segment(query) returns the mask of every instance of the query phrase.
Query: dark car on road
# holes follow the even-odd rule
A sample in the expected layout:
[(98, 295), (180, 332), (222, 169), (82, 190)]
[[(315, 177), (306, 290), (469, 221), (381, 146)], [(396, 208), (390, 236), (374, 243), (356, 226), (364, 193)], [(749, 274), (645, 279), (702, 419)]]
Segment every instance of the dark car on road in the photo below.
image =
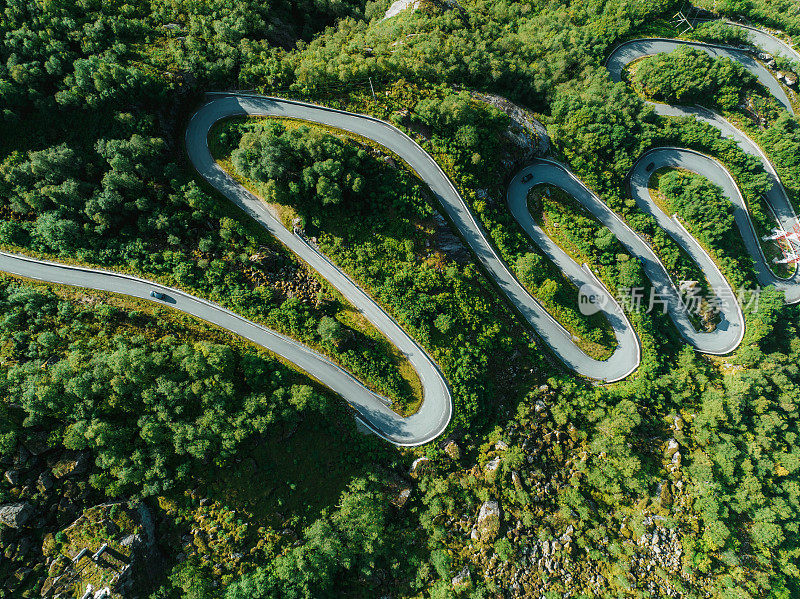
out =
[(647, 165), (646, 170), (648, 172), (652, 171), (654, 167), (654, 162), (652, 162)]
[(159, 291), (153, 290), (150, 292), (150, 296), (154, 298), (159, 300), (163, 300), (165, 299), (165, 295)]
[(532, 179), (533, 175), (529, 173), (530, 174), (526, 174), (521, 180), (522, 183), (526, 183)]

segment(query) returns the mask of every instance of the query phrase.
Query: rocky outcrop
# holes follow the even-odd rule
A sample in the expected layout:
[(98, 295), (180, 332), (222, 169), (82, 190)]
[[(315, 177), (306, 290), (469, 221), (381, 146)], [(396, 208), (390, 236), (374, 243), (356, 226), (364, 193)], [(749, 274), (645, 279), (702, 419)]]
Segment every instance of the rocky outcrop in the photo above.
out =
[(498, 456), (489, 461), (485, 466), (484, 469), (487, 474), (490, 474), (496, 471), (499, 467), (501, 463), (501, 458)]
[(54, 484), (54, 479), (50, 471), (44, 470), (46, 471), (41, 472), (37, 480), (37, 487), (41, 492), (45, 492), (49, 491), (53, 488)]
[(20, 528), (26, 524), (34, 514), (34, 510), (31, 504), (24, 502), (15, 503), (0, 505), (0, 522), (5, 525), (11, 528)]
[(423, 456), (423, 457), (418, 458), (413, 462), (410, 470), (409, 475), (415, 478), (419, 476), (424, 473), (425, 469), (429, 466), (431, 460), (427, 457)]
[(670, 462), (668, 468), (673, 472), (677, 471), (681, 465), (681, 456), (679, 443), (673, 438), (668, 440), (664, 455)]
[(455, 233), (446, 220), (438, 211), (433, 214), (434, 228), (435, 248), (445, 254), (454, 261), (460, 264), (465, 264), (472, 261), (471, 255), (467, 247)]
[(473, 97), (493, 106), (506, 114), (510, 117), (512, 124), (506, 134), (510, 141), (520, 148), (523, 153), (520, 160), (527, 161), (535, 157), (545, 156), (549, 152), (550, 142), (546, 127), (535, 118), (528, 111), (500, 96), (473, 92)]
[(460, 572), (452, 580), (452, 585), (454, 590), (459, 591), (468, 588), (471, 584), (471, 575), (468, 567), (464, 566)]
[(461, 452), (459, 447), (456, 442), (451, 440), (445, 445), (444, 450), (445, 452), (452, 460), (457, 461), (461, 458)]
[(410, 488), (403, 488), (396, 492), (396, 493), (391, 500), (392, 504), (399, 508), (404, 507), (411, 495), (412, 489)]
[[(493, 580), (507, 598), (601, 596), (608, 588), (610, 572), (603, 561), (588, 558), (588, 547), (607, 555), (621, 549), (630, 558), (630, 571), (625, 577), (654, 597), (677, 597), (682, 596), (659, 576), (666, 571), (670, 579), (695, 588), (702, 587), (691, 571), (684, 569), (681, 541), (682, 523), (665, 519), (668, 511), (688, 511), (691, 501), (679, 470), (672, 470), (687, 445), (682, 431), (684, 424), (680, 417), (670, 418), (674, 438), (668, 437), (653, 442), (653, 449), (662, 455), (669, 474), (651, 487), (649, 500), (638, 516), (620, 515), (601, 537), (591, 536), (577, 511), (565, 509), (555, 519), (551, 516), (565, 488), (581, 487), (585, 475), (581, 464), (588, 456), (577, 427), (568, 421), (557, 427), (546, 421), (548, 408), (555, 398), (553, 390), (542, 384), (531, 396), (531, 410), (524, 412), (522, 423), (511, 422), (502, 430), (502, 438), (481, 448), (482, 457), (464, 472), (486, 497), (503, 497), (502, 505), (496, 500), (451, 512), (451, 519), (444, 522), (449, 534), (462, 538), (466, 547), (458, 554), (465, 562), (475, 581)], [(498, 482), (492, 482), (493, 473), (508, 474), (508, 480), (502, 480), (503, 495), (498, 495)], [(470, 594), (455, 587), (458, 577), (451, 579), (454, 593), (461, 597)], [(464, 561), (460, 562), (450, 575), (461, 575)], [(508, 453), (512, 450), (524, 454), (520, 460)], [(508, 492), (513, 484), (514, 496)], [(590, 499), (586, 505), (594, 507)]]
[(485, 542), (490, 542), (495, 540), (499, 533), (501, 521), (500, 516), (500, 508), (498, 502), (494, 501), (487, 501), (482, 504), (479, 513), (477, 523), (473, 532), (473, 539)]
[(13, 486), (20, 484), (21, 478), (20, 471), (16, 469), (10, 469), (4, 473), (4, 477), (9, 484)]
[[(415, 11), (424, 5), (422, 0), (395, 0), (389, 7), (384, 15), (383, 20), (389, 19), (409, 9)], [(428, 8), (434, 7), (443, 10), (449, 10), (456, 9), (464, 11), (460, 4), (454, 0), (428, 0), (427, 4)]]
[(60, 480), (70, 477), (76, 477), (85, 474), (89, 471), (91, 464), (91, 458), (88, 453), (82, 453), (69, 457), (65, 457), (54, 463), (52, 467), (52, 472), (55, 477)]
[(665, 457), (671, 459), (674, 454), (679, 450), (679, 445), (677, 441), (673, 438), (668, 440), (667, 445), (665, 452)]
[(389, 19), (397, 15), (410, 8), (412, 11), (417, 9), (420, 4), (420, 0), (395, 0), (389, 7), (384, 16), (384, 20)]
[(85, 588), (92, 586), (97, 589), (108, 587), (111, 591), (111, 596), (126, 596), (129, 591), (150, 587), (157, 578), (161, 565), (161, 559), (155, 544), (155, 526), (149, 510), (143, 503), (132, 509), (121, 503), (109, 503), (88, 508), (71, 524), (58, 533), (59, 542), (46, 541), (42, 551), (51, 566), (42, 590), (43, 596), (54, 596), (64, 591), (65, 585), (71, 587), (77, 585)]

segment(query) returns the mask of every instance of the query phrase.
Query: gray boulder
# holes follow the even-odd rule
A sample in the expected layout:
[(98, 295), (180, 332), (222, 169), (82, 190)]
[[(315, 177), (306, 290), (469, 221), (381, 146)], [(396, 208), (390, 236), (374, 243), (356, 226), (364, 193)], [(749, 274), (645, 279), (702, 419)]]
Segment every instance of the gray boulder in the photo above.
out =
[(21, 481), (21, 476), (19, 470), (13, 469), (9, 469), (11, 470), (6, 471), (4, 475), (7, 482), (13, 486), (17, 486)]
[(139, 534), (132, 534), (127, 536), (120, 541), (121, 546), (133, 549), (137, 549), (143, 545), (143, 540)]
[(471, 582), (471, 575), (468, 567), (464, 565), (464, 567), (452, 580), (452, 585), (455, 590), (459, 590), (470, 586)]
[(494, 501), (487, 501), (482, 504), (479, 513), (476, 528), (479, 538), (483, 541), (493, 541), (497, 537), (500, 527), (500, 508), (498, 502)]
[(37, 482), (37, 486), (39, 490), (43, 492), (48, 491), (52, 488), (54, 484), (54, 480), (52, 474), (48, 471), (43, 471), (38, 478)]
[(485, 465), (484, 469), (486, 473), (491, 473), (498, 469), (501, 463), (500, 457), (495, 457)]
[(32, 506), (26, 502), (0, 505), (0, 522), (11, 528), (21, 528), (32, 517), (34, 510)]
[(445, 445), (444, 450), (447, 455), (452, 459), (458, 461), (461, 456), (461, 452), (459, 447), (456, 442), (451, 440)]
[(409, 474), (415, 478), (419, 476), (423, 473), (430, 463), (430, 459), (424, 456), (423, 457), (417, 458), (412, 464)]

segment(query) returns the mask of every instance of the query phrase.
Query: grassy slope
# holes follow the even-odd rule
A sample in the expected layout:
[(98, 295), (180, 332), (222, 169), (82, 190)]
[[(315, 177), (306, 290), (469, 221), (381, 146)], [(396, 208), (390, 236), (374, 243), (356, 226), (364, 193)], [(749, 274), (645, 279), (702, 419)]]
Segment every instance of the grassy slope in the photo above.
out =
[[(375, 98), (360, 90), (345, 91), (335, 98), (326, 98), (323, 103), (332, 107), (369, 114), (379, 118), (391, 120), (398, 107), (405, 107), (414, 105), (414, 98), (420, 95), (420, 90), (415, 86), (407, 86), (398, 84), (391, 87)], [(424, 147), (435, 159), (454, 184), (478, 218), (488, 230), (492, 228), (483, 212), (487, 202), (474, 199), (474, 189), (465, 189), (458, 176), (450, 155), (439, 151), (425, 140), (419, 138), (418, 132), (399, 127)], [(597, 359), (604, 359), (610, 356), (615, 344), (613, 334), (604, 318), (598, 315), (587, 320), (586, 326), (589, 330), (599, 328), (603, 330), (601, 343), (596, 343), (584, 338), (586, 331), (575, 327), (571, 322), (561, 319), (561, 323), (574, 337), (576, 342), (583, 351)], [(550, 312), (557, 316), (566, 312), (579, 314), (577, 301), (578, 295), (576, 289), (569, 300), (561, 297), (552, 302), (538, 298)], [(489, 194), (492, 197), (504, 197), (505, 191), (504, 173), (492, 173)], [(563, 286), (573, 287), (567, 278), (546, 259), (552, 279), (557, 280)], [(519, 226), (513, 223), (511, 234), (524, 240), (525, 246), (538, 251)], [(514, 263), (514, 257), (503, 252), (501, 248), (496, 248), (501, 256), (510, 264)], [(503, 205), (499, 210), (506, 210)]]
[[(410, 414), (415, 412), (421, 403), (423, 389), (417, 373), (405, 357), (390, 341), (356, 310), (349, 305), (340, 293), (333, 291), (346, 307), (336, 313), (336, 318), (346, 325), (360, 331), (378, 343), (391, 358), (392, 362), (408, 385), (412, 393), (411, 399), (394, 398), (393, 408), (401, 414)], [(221, 166), (244, 187), (262, 199), (265, 195), (265, 187), (262, 183), (242, 177), (236, 170), (228, 156), (222, 155), (218, 141), (219, 134), (222, 129), (233, 126), (244, 121), (244, 118), (236, 118), (217, 123), (209, 134), (209, 145), (213, 155)], [(269, 207), (280, 219), (286, 227), (291, 229), (293, 219), (298, 216), (293, 206), (270, 203)], [(288, 119), (277, 119), (288, 128), (301, 126), (307, 126), (327, 130), (327, 128), (317, 126)], [(357, 280), (355, 273), (347, 272), (349, 276)], [(369, 291), (362, 281), (358, 281), (360, 285)], [(337, 355), (331, 355), (335, 360)]]
[[(582, 225), (590, 227), (593, 233), (599, 231), (603, 226), (587, 215), (585, 211), (581, 211), (578, 204), (559, 188), (548, 185), (535, 186), (529, 195), (528, 206), (533, 218), (554, 241), (577, 262), (581, 264), (585, 263), (594, 268), (598, 267), (592, 257), (581, 249), (579, 240), (573, 238), (569, 229), (564, 226), (567, 220), (575, 221), (579, 219)], [(610, 356), (612, 351), (617, 346), (612, 327), (600, 313), (587, 317), (587, 325), (601, 334), (601, 341), (597, 343), (582, 338), (579, 345), (585, 352), (597, 359), (604, 359)], [(557, 311), (557, 306), (546, 306), (551, 310)], [(612, 287), (604, 280), (607, 287), (613, 292)], [(619, 245), (619, 253), (625, 250)]]
[[(782, 165), (780, 161), (776, 161), (769, 144), (763, 142), (760, 133), (761, 129), (754, 124), (752, 116), (741, 110), (734, 111), (724, 111), (723, 116), (737, 127), (749, 135), (762, 149), (775, 167), (785, 186), (788, 196), (796, 211), (798, 206), (798, 190), (787, 170)], [(774, 273), (779, 277), (790, 277), (794, 272), (794, 268), (785, 264), (771, 264), (772, 258), (783, 258), (783, 253), (775, 242), (763, 242), (762, 249)], [(769, 107), (777, 108), (777, 102), (759, 84), (751, 93), (755, 96), (762, 99)], [(623, 78), (631, 82), (637, 69), (648, 57), (643, 57), (629, 64), (626, 68)], [(753, 222), (759, 239), (771, 233), (771, 228), (765, 228), (759, 220), (754, 217)], [(772, 215), (763, 197), (759, 197), (759, 205), (754, 207), (763, 214)], [(646, 100), (651, 100), (636, 86), (631, 86), (635, 93)], [(787, 90), (790, 98), (797, 98), (797, 95)]]
[[(358, 248), (369, 242), (384, 250), (400, 241), (413, 241), (415, 258), (412, 262), (390, 253), (374, 255), (375, 264), (392, 265), (400, 258), (403, 268), (412, 268), (418, 275), (431, 268), (442, 273), (455, 265), (449, 256), (439, 250), (435, 223), (429, 218), (420, 220), (392, 209), (382, 209), (367, 216), (371, 221), (350, 222), (347, 218), (332, 217), (321, 223), (318, 239), (321, 250), (336, 263), (347, 265), (357, 263)], [(430, 343), (423, 342), (415, 335), (413, 324), (406, 322), (393, 306), (384, 302), (383, 307), (398, 320), (410, 335), (422, 343), (448, 375), (448, 365), (458, 365), (454, 335), (441, 334), (433, 328)], [(264, 184), (243, 178), (236, 172), (229, 156), (222, 155), (219, 137), (222, 127), (235, 127), (243, 119), (231, 119), (217, 125), (210, 135), (210, 147), (219, 164), (243, 185), (257, 195), (264, 197)], [(398, 165), (404, 164), (401, 159), (371, 141), (336, 129), (292, 119), (276, 119), (288, 128), (302, 126), (329, 133), (373, 149), (384, 157), (392, 157)], [(484, 320), (483, 330), (495, 329), (498, 318), (497, 311), (488, 310), (494, 316), (489, 320), (485, 308), (488, 298), (487, 290), (476, 287), (465, 292), (471, 296), (470, 302), (479, 301), (480, 311), (464, 306), (458, 309), (471, 319)], [(270, 207), (289, 227), (297, 214), (294, 206), (271, 203)], [(420, 183), (415, 174), (407, 169), (384, 166), (393, 169), (392, 176), (401, 177), (403, 186)], [(403, 377), (421, 391), (416, 373), (406, 361), (397, 364)], [(373, 297), (378, 296), (368, 282), (350, 267), (344, 266), (344, 270)], [(395, 409), (403, 414), (415, 410), (418, 404), (396, 402)], [(518, 322), (500, 317), (513, 327), (519, 327)], [(524, 391), (524, 385), (518, 390), (510, 390), (512, 396)], [(343, 321), (350, 315), (340, 313), (336, 317)], [(425, 191), (424, 202), (432, 202)], [(497, 370), (497, 377), (502, 379), (502, 370)], [(522, 332), (517, 339), (523, 339), (527, 336)], [(388, 341), (382, 338), (386, 345), (393, 348)], [(505, 386), (508, 381), (497, 381)]]

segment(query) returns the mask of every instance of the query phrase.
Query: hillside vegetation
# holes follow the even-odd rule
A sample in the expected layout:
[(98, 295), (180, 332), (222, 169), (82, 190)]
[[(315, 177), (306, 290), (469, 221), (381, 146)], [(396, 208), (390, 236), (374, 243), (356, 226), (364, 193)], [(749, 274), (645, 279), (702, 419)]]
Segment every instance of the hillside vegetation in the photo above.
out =
[[(156, 599), (373, 597), (444, 598), (589, 597), (786, 598), (800, 595), (798, 407), (800, 392), (798, 309), (771, 288), (745, 307), (748, 331), (737, 352), (712, 358), (688, 349), (667, 315), (630, 313), (642, 346), (642, 365), (633, 377), (613, 385), (596, 385), (568, 372), (513, 310), (448, 224), (429, 190), (387, 151), (341, 132), (294, 122), (238, 119), (217, 126), (210, 141), (220, 163), (297, 223), (435, 358), (454, 393), (454, 420), (443, 436), (419, 449), (399, 449), (359, 430), (347, 405), (313, 380), (241, 339), (147, 302), (4, 277), (0, 283), (0, 597), (81, 596), (88, 582), (112, 579), (117, 570), (101, 565), (83, 578), (64, 577), (79, 546), (95, 552), (105, 543), (133, 564), (112, 595)], [(387, 340), (336, 292), (196, 175), (183, 150), (185, 125), (209, 90), (245, 89), (357, 111), (390, 121), (428, 150), (453, 182), (502, 257), (571, 331), (601, 355), (614, 345), (607, 330), (577, 311), (577, 292), (524, 234), (505, 206), (506, 184), (535, 153), (519, 142), (512, 116), (483, 100), (499, 95), (547, 127), (552, 157), (567, 163), (576, 176), (650, 242), (675, 279), (697, 279), (696, 266), (629, 196), (625, 179), (636, 160), (652, 146), (675, 145), (708, 153), (730, 168), (761, 231), (772, 227), (760, 198), (769, 183), (760, 162), (701, 121), (658, 117), (644, 99), (706, 104), (741, 126), (769, 155), (795, 203), (800, 189), (800, 128), (736, 64), (687, 50), (641, 60), (629, 82), (612, 83), (603, 65), (611, 48), (628, 38), (679, 35), (672, 20), (681, 1), (425, 0), (387, 20), (388, 0), (3, 1), (0, 6), (0, 242), (5, 250), (124, 271), (186, 289), (315, 347), (407, 412), (419, 403), (420, 382)], [(733, 287), (756, 285), (720, 191), (694, 175), (672, 171), (657, 181), (665, 199), (716, 254)], [(531, 198), (532, 207), (560, 229), (555, 241), (590, 261), (610, 288), (649, 286), (640, 266), (602, 227), (563, 197)], [(698, 2), (699, 6), (800, 36), (800, 17), (789, 0)], [(742, 37), (720, 24), (698, 27), (697, 37), (738, 43)]]

